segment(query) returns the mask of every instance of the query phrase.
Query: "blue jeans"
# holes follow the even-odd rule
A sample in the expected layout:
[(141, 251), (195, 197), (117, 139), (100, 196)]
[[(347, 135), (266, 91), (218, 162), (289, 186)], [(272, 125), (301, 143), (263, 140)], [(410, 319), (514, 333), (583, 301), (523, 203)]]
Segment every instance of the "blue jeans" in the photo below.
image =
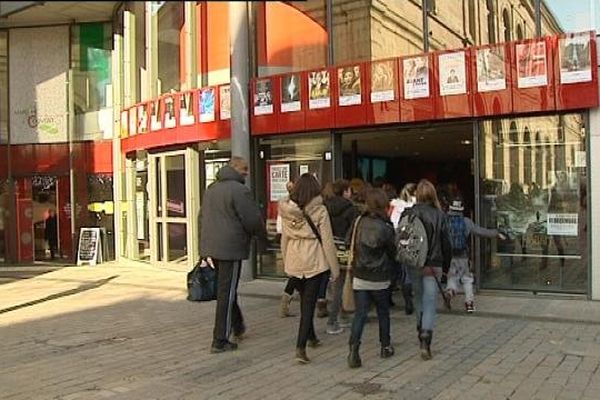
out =
[(361, 338), (364, 326), (366, 322), (370, 306), (372, 301), (375, 302), (379, 325), (379, 337), (381, 346), (389, 346), (391, 342), (390, 333), (389, 292), (387, 288), (382, 290), (354, 290), (354, 296), (356, 309), (351, 329), (351, 334), (349, 342), (351, 345), (360, 343)]
[(436, 310), (437, 298), (439, 290), (434, 276), (428, 276), (422, 272), (426, 269), (430, 274), (432, 270), (440, 280), (442, 273), (442, 268), (436, 267), (426, 267), (424, 268), (408, 268), (414, 291), (414, 298), (413, 298), (415, 314), (417, 319), (417, 327), (423, 330), (434, 330), (435, 321), (437, 312)]

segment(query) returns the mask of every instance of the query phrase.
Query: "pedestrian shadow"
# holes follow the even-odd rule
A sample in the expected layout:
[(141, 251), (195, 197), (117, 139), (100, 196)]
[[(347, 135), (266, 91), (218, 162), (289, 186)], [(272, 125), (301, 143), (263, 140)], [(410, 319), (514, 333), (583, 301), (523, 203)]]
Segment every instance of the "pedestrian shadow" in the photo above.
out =
[(98, 288), (108, 283), (115, 278), (119, 277), (119, 275), (114, 275), (100, 280), (88, 283), (85, 283), (76, 288), (68, 290), (53, 294), (43, 298), (30, 301), (13, 306), (2, 309), (0, 309), (0, 314), (3, 314), (46, 302), (73, 295), (84, 292), (90, 290)]

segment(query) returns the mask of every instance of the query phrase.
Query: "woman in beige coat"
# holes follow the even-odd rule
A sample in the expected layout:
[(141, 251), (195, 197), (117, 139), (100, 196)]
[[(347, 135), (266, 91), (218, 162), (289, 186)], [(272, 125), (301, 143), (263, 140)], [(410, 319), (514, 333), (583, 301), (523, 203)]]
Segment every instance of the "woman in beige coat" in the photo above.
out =
[(331, 279), (335, 280), (339, 275), (339, 268), (329, 216), (320, 195), (320, 185), (313, 175), (305, 172), (295, 185), (289, 200), (282, 200), (279, 204), (279, 208), (283, 226), (281, 246), (286, 275), (292, 279), (296, 280), (296, 287), (300, 293), (301, 305), (301, 312), (300, 323), (297, 341), (296, 360), (302, 363), (310, 362), (306, 354), (306, 344), (316, 348), (321, 343), (316, 336), (313, 321), (319, 286), (325, 272), (331, 269)]

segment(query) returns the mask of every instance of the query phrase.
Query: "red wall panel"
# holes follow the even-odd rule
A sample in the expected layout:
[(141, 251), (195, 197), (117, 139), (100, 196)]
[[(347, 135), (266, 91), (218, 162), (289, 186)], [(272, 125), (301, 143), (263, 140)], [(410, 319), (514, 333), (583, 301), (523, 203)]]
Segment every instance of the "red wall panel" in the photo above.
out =
[(251, 122), (252, 134), (258, 135), (276, 133), (278, 132), (278, 117), (277, 115), (280, 111), (280, 84), (279, 80), (272, 77), (266, 78), (259, 78), (253, 81), (251, 85), (252, 89), (251, 94)]
[[(279, 76), (275, 78), (279, 80), (280, 94), (280, 105), (278, 119), (279, 132), (297, 132), (306, 130), (306, 111), (308, 104), (308, 84), (306, 80), (306, 75), (299, 73), (293, 73)], [(300, 110), (294, 110), (299, 102)]]
[(335, 126), (338, 128), (366, 125), (367, 108), (366, 104), (367, 98), (367, 87), (365, 77), (366, 76), (364, 63), (355, 63), (350, 65), (340, 66), (334, 69), (336, 78), (332, 80), (333, 93), (335, 93), (334, 99), (335, 113)]
[[(507, 114), (511, 113), (513, 108), (512, 101), (512, 61), (511, 57), (512, 53), (509, 44), (500, 44), (496, 45), (482, 46), (471, 49), (471, 79), (473, 112), (475, 116), (487, 116)], [(481, 82), (478, 82), (479, 78), (478, 63), (478, 53), (481, 58)]]
[[(305, 125), (307, 130), (312, 130), (329, 129), (333, 128), (335, 123), (334, 110), (334, 102), (332, 98), (335, 92), (332, 87), (332, 81), (337, 80), (334, 69), (321, 68), (305, 72), (303, 81), (306, 82), (308, 95), (308, 102), (306, 110), (306, 114)], [(315, 94), (320, 95), (324, 95), (320, 99), (315, 98)]]
[[(435, 96), (435, 114), (437, 119), (447, 119), (472, 116), (471, 89), (471, 84), (470, 79), (471, 73), (470, 52), (466, 49), (446, 51), (435, 53), (434, 62), (434, 79), (437, 96)], [(445, 57), (455, 57), (458, 62), (460, 58), (460, 63), (452, 64), (445, 64), (441, 62)], [(451, 73), (454, 68), (456, 70), (454, 74)], [(464, 68), (464, 74), (460, 71)], [(451, 82), (454, 78), (457, 82)], [(456, 94), (450, 94), (456, 92)]]

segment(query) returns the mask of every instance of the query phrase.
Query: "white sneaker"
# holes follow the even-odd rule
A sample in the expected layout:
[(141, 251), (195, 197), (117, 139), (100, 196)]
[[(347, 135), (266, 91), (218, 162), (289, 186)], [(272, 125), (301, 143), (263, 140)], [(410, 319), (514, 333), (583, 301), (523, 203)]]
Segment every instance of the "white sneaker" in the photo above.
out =
[(326, 333), (330, 335), (336, 335), (341, 334), (344, 330), (345, 329), (341, 327), (337, 324), (336, 324), (332, 326), (330, 325), (328, 325), (326, 329)]

